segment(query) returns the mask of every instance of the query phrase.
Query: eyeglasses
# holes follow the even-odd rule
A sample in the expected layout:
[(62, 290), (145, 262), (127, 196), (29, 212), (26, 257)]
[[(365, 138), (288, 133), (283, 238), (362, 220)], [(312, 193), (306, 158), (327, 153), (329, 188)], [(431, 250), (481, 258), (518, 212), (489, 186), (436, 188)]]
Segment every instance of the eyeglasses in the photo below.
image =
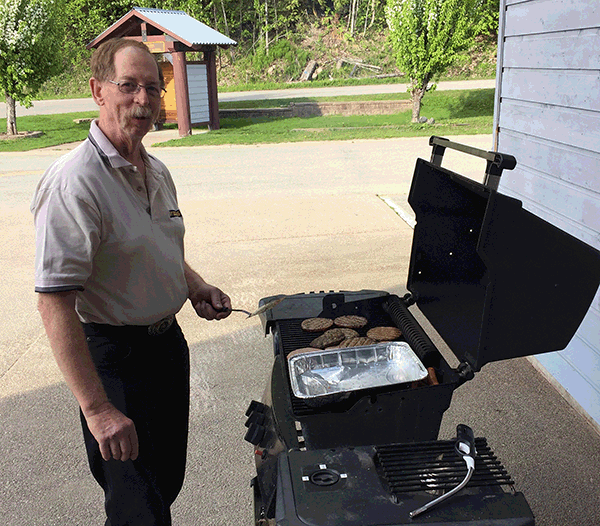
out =
[(123, 82), (118, 82), (111, 80), (109, 80), (110, 83), (117, 85), (119, 90), (123, 93), (130, 94), (138, 94), (143, 87), (150, 98), (160, 98), (166, 93), (166, 89), (157, 87), (152, 85), (146, 86), (132, 82), (127, 81)]

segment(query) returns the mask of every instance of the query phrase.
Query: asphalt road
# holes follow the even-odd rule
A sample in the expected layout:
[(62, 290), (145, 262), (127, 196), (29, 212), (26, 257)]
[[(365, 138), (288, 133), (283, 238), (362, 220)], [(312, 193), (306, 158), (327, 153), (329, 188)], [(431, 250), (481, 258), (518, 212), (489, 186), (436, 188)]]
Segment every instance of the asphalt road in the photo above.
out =
[[(403, 83), (388, 84), (365, 86), (354, 86), (325, 88), (294, 88), (279, 90), (266, 90), (256, 91), (219, 93), (219, 101), (255, 100), (303, 97), (315, 97), (387, 93), (398, 93), (406, 91), (407, 85)], [(90, 111), (95, 111), (97, 107), (91, 98), (56, 100), (34, 101), (32, 108), (27, 108), (17, 105), (17, 117), (21, 116)], [(480, 81), (463, 81), (439, 82), (437, 89), (444, 90), (495, 88), (495, 80), (482, 80)], [(0, 102), (0, 118), (6, 118), (6, 106), (4, 102)]]
[[(152, 149), (173, 171), (187, 228), (186, 248), (188, 261), (209, 281), (219, 285), (232, 296), (235, 306), (252, 309), (261, 297), (281, 293), (372, 288), (403, 294), (408, 269), (412, 230), (395, 208), (410, 219), (406, 198), (416, 158), (430, 156), (426, 138), (365, 141)], [(28, 204), (40, 174), (65, 151), (51, 149), (37, 152), (0, 154), (0, 225), (3, 233), (0, 249), (0, 451), (0, 524), (11, 526), (103, 525), (101, 494), (87, 470), (75, 402), (52, 359), (36, 308), (33, 287), (33, 229)], [(451, 438), (458, 423), (469, 424), (478, 436), (485, 436), (526, 496), (541, 526), (600, 525), (600, 437), (534, 369), (526, 358), (488, 365), (454, 394), (453, 403), (444, 416), (440, 438)], [(252, 522), (250, 479), (253, 475), (253, 448), (243, 441), (245, 410), (250, 400), (261, 398), (272, 361), (271, 339), (265, 338), (258, 321), (235, 313), (222, 322), (204, 322), (187, 305), (178, 316), (192, 351), (192, 393), (189, 459), (186, 484), (174, 508), (175, 526), (249, 526)], [(462, 174), (481, 179), (483, 161), (449, 153), (444, 165)], [(455, 137), (456, 141), (490, 150), (491, 136)]]

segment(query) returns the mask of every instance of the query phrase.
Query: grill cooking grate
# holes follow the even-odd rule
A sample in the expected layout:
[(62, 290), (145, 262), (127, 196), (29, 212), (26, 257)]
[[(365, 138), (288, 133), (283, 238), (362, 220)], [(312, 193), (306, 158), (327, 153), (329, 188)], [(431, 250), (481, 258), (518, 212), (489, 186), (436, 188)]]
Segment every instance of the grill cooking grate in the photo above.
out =
[[(285, 357), (294, 350), (310, 346), (311, 342), (322, 333), (311, 333), (303, 330), (301, 326), (303, 319), (289, 319), (285, 320), (278, 320), (277, 324), (279, 331), (279, 350)], [(325, 412), (322, 408), (309, 406), (301, 399), (294, 396), (289, 385), (289, 376), (287, 370), (287, 361), (285, 361), (286, 373), (287, 380), (292, 403), (292, 409), (295, 416), (300, 417)], [(368, 317), (369, 322), (367, 326), (357, 331), (361, 336), (365, 336), (368, 330), (373, 327), (394, 325), (389, 316), (380, 308), (373, 308)], [(338, 410), (344, 410), (344, 404), (335, 408)]]
[(281, 343), (283, 354), (286, 358), (288, 354), (294, 350), (310, 346), (310, 344), (320, 333), (310, 333), (302, 329), (301, 326), (302, 319), (293, 319), (289, 320), (279, 320), (277, 323), (279, 329), (279, 333), (281, 337)]
[[(308, 332), (303, 330), (301, 326), (303, 319), (291, 319), (287, 320), (278, 320), (277, 323), (281, 339), (281, 346), (285, 357), (294, 350), (310, 346), (310, 343), (323, 332)], [(389, 316), (382, 311), (378, 312), (374, 312), (368, 317), (369, 323), (364, 328), (356, 330), (360, 336), (366, 336), (367, 331), (373, 327), (382, 326), (392, 326), (394, 325)]]
[[(391, 493), (396, 494), (418, 491), (447, 490), (454, 488), (465, 478), (467, 470), (465, 463), (459, 455), (454, 451), (454, 440), (376, 446), (376, 460), (381, 468)], [(508, 485), (513, 486), (514, 482), (488, 445), (485, 438), (476, 438), (476, 445), (477, 455), (475, 459), (475, 471), (467, 487)]]

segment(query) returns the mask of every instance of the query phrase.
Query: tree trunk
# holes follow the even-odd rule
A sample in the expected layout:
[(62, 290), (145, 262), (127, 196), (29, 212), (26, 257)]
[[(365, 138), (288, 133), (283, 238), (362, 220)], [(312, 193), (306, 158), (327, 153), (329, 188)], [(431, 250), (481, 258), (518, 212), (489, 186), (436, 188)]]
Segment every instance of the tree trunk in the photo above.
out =
[(430, 78), (426, 78), (420, 85), (415, 80), (411, 79), (411, 88), (410, 93), (413, 106), (412, 111), (412, 118), (411, 122), (415, 123), (419, 122), (421, 107), (422, 100), (427, 90)]
[(223, 0), (221, 0), (221, 3), (224, 21), (225, 28), (225, 32), (226, 36), (230, 36), (229, 30), (227, 17), (224, 5)]
[(372, 7), (372, 13), (371, 20), (369, 26), (369, 28), (372, 27), (375, 21), (376, 9), (376, 0), (373, 0)]
[(268, 56), (269, 52), (269, 42), (268, 21), (268, 0), (265, 0), (265, 47), (266, 53)]
[(351, 6), (350, 21), (351, 23), (350, 28), (350, 32), (351, 36), (354, 36), (355, 27), (357, 15), (358, 4), (358, 0), (353, 0)]
[(275, 36), (275, 41), (277, 41), (279, 37), (279, 23), (277, 9), (277, 3), (275, 0), (273, 6), (274, 10), (273, 17), (274, 22)]
[(424, 90), (420, 89), (414, 89), (409, 93), (411, 93), (412, 105), (412, 118), (411, 122), (415, 123), (419, 122), (421, 108), (421, 104), (424, 93)]
[(10, 95), (6, 94), (6, 102), (7, 124), (7, 135), (17, 135), (16, 114), (16, 101)]

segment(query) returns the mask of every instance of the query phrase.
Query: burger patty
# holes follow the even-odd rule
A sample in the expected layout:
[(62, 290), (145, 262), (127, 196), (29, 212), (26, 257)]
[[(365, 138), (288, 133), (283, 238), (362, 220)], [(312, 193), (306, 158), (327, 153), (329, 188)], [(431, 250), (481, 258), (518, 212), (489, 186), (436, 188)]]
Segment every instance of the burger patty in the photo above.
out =
[(354, 329), (358, 329), (362, 328), (366, 326), (368, 322), (367, 318), (361, 316), (355, 315), (344, 315), (346, 316), (341, 316), (334, 319), (334, 323), (337, 327)]
[(339, 328), (335, 328), (326, 331), (326, 332), (315, 339), (310, 343), (310, 346), (315, 348), (324, 349), (333, 345), (336, 345), (343, 341), (346, 337), (343, 331)]
[(392, 341), (398, 339), (403, 333), (396, 327), (374, 327), (367, 332), (367, 337), (371, 338), (378, 341)]
[(333, 320), (326, 318), (321, 318), (318, 317), (314, 318), (309, 318), (302, 321), (301, 326), (302, 329), (308, 332), (321, 332), (330, 328), (333, 326)]

